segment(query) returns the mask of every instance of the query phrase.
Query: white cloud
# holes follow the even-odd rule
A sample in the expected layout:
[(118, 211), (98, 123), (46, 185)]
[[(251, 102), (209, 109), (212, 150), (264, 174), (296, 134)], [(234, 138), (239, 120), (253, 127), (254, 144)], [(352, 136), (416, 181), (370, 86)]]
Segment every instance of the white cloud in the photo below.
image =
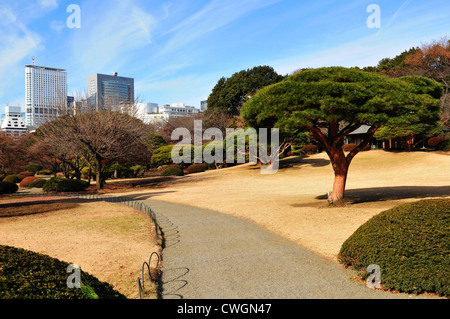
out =
[(5, 103), (4, 98), (12, 92), (23, 91), (23, 87), (18, 88), (16, 83), (24, 83), (18, 79), (23, 78), (24, 70), (24, 65), (23, 60), (28, 57), (30, 61), (35, 50), (41, 46), (41, 40), (38, 35), (27, 28), (28, 27), (18, 20), (16, 14), (9, 8), (4, 6), (0, 8), (0, 16), (7, 18), (2, 21), (8, 21), (9, 23), (4, 23), (0, 24), (0, 38), (2, 44), (0, 48), (0, 95), (1, 103)]
[(53, 9), (58, 7), (58, 0), (38, 0), (39, 5), (45, 8), (48, 8)]

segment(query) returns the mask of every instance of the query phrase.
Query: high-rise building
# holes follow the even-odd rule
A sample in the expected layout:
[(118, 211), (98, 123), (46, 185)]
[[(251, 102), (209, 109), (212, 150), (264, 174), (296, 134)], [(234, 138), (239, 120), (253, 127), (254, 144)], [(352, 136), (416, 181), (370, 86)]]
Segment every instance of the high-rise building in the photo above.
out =
[(94, 106), (99, 110), (103, 110), (112, 105), (117, 106), (123, 104), (134, 104), (134, 79), (132, 78), (118, 76), (118, 72), (113, 72), (113, 75), (96, 74), (87, 77), (87, 97), (89, 105)]
[(67, 75), (66, 70), (54, 68), (32, 65), (25, 65), (25, 91), (26, 119), (26, 126), (32, 130), (58, 115), (59, 110), (67, 105)]
[(5, 117), (2, 122), (0, 129), (2, 131), (6, 134), (5, 135), (16, 137), (23, 135), (27, 132), (27, 128), (25, 122), (25, 120), (22, 115), (20, 106), (17, 107), (13, 106), (5, 106)]

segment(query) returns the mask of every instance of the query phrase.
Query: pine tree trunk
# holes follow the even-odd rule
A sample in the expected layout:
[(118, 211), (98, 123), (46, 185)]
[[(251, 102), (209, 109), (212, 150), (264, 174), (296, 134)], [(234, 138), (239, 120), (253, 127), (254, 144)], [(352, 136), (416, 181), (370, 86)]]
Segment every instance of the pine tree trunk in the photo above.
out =
[(343, 205), (343, 202), (346, 184), (348, 172), (349, 165), (346, 160), (345, 156), (341, 155), (342, 156), (338, 156), (334, 159), (333, 168), (335, 173), (335, 177), (332, 191), (331, 196), (331, 204), (336, 205)]

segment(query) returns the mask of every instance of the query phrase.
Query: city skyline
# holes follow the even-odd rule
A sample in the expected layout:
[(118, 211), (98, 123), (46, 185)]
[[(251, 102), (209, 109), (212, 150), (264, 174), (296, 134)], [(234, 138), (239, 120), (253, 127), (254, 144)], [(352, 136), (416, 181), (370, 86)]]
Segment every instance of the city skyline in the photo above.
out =
[[(206, 99), (221, 76), (228, 77), (238, 71), (260, 65), (269, 65), (283, 75), (300, 68), (338, 65), (347, 67), (376, 65), (382, 58), (395, 56), (408, 49), (447, 35), (450, 28), (450, 2), (441, 0), (423, 2), (415, 0), (397, 1), (323, 1), (317, 2), (280, 0), (212, 1), (181, 0), (176, 2), (164, 1), (96, 1), (21, 0), (13, 2), (0, 1), (0, 37), (2, 41), (0, 48), (0, 114), (4, 113), (4, 108), (7, 104), (25, 109), (24, 65), (31, 64), (34, 56), (35, 64), (67, 70), (68, 96), (86, 92), (86, 77), (92, 74), (110, 74), (115, 71), (121, 75), (135, 79), (135, 96), (142, 102), (152, 102), (161, 105), (169, 103), (183, 103), (200, 108), (200, 102)], [(371, 14), (367, 9), (374, 2), (381, 10), (381, 28), (369, 28), (366, 21)], [(72, 15), (68, 6), (73, 3), (80, 7), (80, 28), (70, 28), (66, 20)]]

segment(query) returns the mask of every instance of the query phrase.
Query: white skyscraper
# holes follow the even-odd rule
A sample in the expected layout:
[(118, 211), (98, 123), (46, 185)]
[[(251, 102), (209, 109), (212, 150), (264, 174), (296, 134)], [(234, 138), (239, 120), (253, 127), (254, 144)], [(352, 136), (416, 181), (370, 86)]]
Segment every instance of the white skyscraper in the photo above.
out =
[(5, 117), (0, 127), (0, 131), (3, 131), (6, 135), (16, 137), (20, 136), (26, 133), (27, 131), (24, 118), (22, 116), (20, 107), (6, 106), (5, 109)]
[(57, 115), (60, 107), (67, 104), (67, 75), (66, 70), (54, 68), (31, 65), (26, 65), (25, 68), (26, 90), (25, 94), (26, 112), (26, 124), (29, 129), (35, 129)]

